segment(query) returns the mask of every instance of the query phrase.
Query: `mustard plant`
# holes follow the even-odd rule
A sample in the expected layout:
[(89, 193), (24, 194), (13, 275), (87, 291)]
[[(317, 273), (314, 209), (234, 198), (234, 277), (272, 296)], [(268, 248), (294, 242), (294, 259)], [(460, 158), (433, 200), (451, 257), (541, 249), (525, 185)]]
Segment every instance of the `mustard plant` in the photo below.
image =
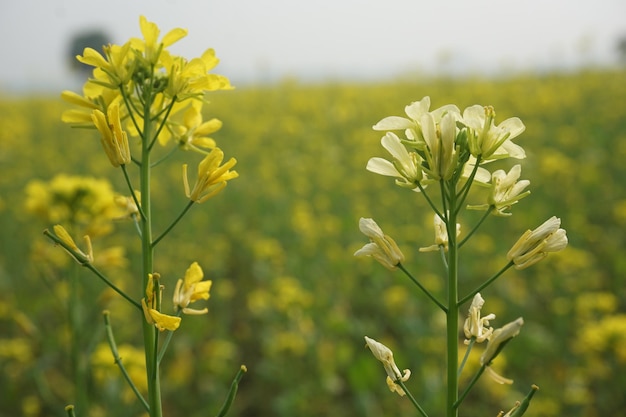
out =
[[(515, 117), (496, 124), (494, 107), (476, 105), (468, 107), (462, 113), (456, 105), (447, 105), (430, 111), (430, 98), (426, 97), (405, 107), (406, 116), (385, 117), (373, 126), (373, 130), (385, 132), (380, 143), (390, 155), (386, 158), (374, 157), (367, 164), (367, 171), (394, 178), (397, 186), (406, 189), (407, 196), (424, 198), (434, 213), (435, 245), (420, 248), (418, 252), (439, 251), (444, 266), (446, 286), (443, 296), (429, 290), (404, 263), (405, 257), (398, 244), (372, 219), (360, 218), (360, 230), (371, 240), (354, 255), (372, 257), (388, 269), (404, 273), (432, 302), (446, 317), (446, 374), (445, 416), (458, 417), (465, 399), (483, 373), (489, 374), (499, 384), (513, 384), (512, 380), (499, 375), (491, 367), (505, 346), (520, 333), (525, 320), (521, 317), (494, 330), (489, 323), (497, 318), (492, 314), (483, 315), (481, 310), (485, 302), (480, 292), (492, 284), (510, 268), (525, 269), (545, 258), (550, 253), (564, 249), (568, 242), (565, 230), (560, 227), (560, 219), (552, 217), (538, 227), (523, 234), (508, 252), (501, 268), (473, 289), (460, 279), (460, 254), (463, 247), (490, 216), (510, 217), (513, 206), (530, 194), (528, 180), (520, 180), (521, 164), (514, 165), (508, 173), (500, 169), (490, 173), (487, 164), (511, 158), (522, 159), (526, 157), (524, 149), (512, 141), (526, 129), (521, 120)], [(387, 373), (387, 383), (391, 391), (408, 398), (421, 416), (443, 415), (442, 411), (428, 413), (407, 386), (411, 373), (408, 369), (400, 372), (388, 347), (366, 336), (366, 345), (377, 359), (382, 362)], [(459, 382), (471, 350), (480, 343), (486, 344), (480, 359), (480, 367), (466, 386), (461, 387)], [(532, 384), (526, 397), (506, 413), (500, 412), (499, 416), (518, 417), (525, 413), (538, 387)], [(484, 214), (467, 234), (461, 232), (460, 222), (464, 210), (484, 210)], [(480, 204), (468, 204), (470, 191), (479, 186), (488, 189), (486, 201)], [(464, 359), (459, 362), (459, 347), (465, 347)], [(458, 316), (467, 313), (467, 319), (462, 324)], [(460, 330), (466, 335), (463, 343), (459, 339)], [(462, 306), (471, 300), (469, 310), (463, 310)]]
[[(173, 285), (167, 285), (173, 281), (153, 269), (159, 244), (194, 205), (205, 202), (220, 193), (231, 179), (237, 178), (238, 173), (232, 169), (237, 162), (233, 157), (224, 162), (224, 154), (210, 136), (221, 128), (221, 122), (216, 119), (204, 120), (202, 111), (206, 92), (232, 89), (228, 78), (210, 72), (219, 62), (212, 49), (207, 49), (201, 56), (190, 60), (170, 53), (168, 48), (188, 34), (185, 29), (175, 28), (159, 39), (159, 27), (142, 16), (139, 20), (142, 38), (132, 38), (123, 45), (106, 45), (101, 52), (87, 47), (77, 60), (94, 68), (92, 77), (84, 84), (83, 95), (68, 91), (62, 93), (62, 98), (78, 107), (64, 113), (61, 119), (75, 127), (94, 128), (98, 131), (105, 155), (127, 184), (127, 195), (118, 197), (117, 203), (124, 208), (123, 216), (135, 225), (137, 243), (141, 249), (141, 277), (137, 277), (135, 291), (131, 293), (118, 286), (95, 265), (91, 238), (86, 234), (83, 243), (76, 243), (70, 232), (61, 224), (54, 225), (53, 230), (46, 230), (44, 234), (67, 252), (80, 265), (89, 270), (128, 302), (136, 314), (128, 320), (143, 334), (147, 393), (141, 391), (126, 369), (118, 350), (113, 328), (114, 317), (108, 310), (103, 313), (105, 332), (113, 359), (145, 410), (152, 417), (162, 417), (161, 379), (160, 374), (161, 362), (174, 332), (179, 328), (183, 315), (207, 314), (208, 309), (191, 307), (196, 302), (209, 299), (212, 281), (204, 279), (204, 273), (198, 262), (193, 262)], [(176, 151), (190, 151), (200, 156), (194, 185), (190, 188), (186, 163), (181, 168), (181, 200), (187, 199), (179, 214), (173, 216), (165, 230), (153, 230), (153, 208), (160, 203), (152, 198), (152, 188), (158, 181), (159, 165), (168, 161)], [(217, 415), (224, 416), (231, 406), (239, 382), (247, 368), (243, 364), (236, 373), (227, 397)], [(163, 297), (166, 290), (171, 290), (172, 310), (168, 311)], [(68, 407), (66, 412), (79, 415), (85, 411)]]

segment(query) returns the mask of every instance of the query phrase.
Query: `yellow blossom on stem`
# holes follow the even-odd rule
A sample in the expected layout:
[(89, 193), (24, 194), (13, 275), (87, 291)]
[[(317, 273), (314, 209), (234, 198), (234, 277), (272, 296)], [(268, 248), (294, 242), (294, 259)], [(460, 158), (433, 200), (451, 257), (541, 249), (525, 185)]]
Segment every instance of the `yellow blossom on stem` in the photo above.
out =
[(185, 193), (188, 198), (197, 203), (201, 203), (218, 194), (226, 185), (228, 180), (238, 177), (238, 172), (229, 170), (237, 163), (236, 158), (232, 158), (223, 165), (219, 165), (223, 162), (224, 154), (220, 148), (215, 148), (201, 161), (198, 167), (198, 175), (194, 187), (190, 190), (187, 174), (187, 164), (183, 164), (183, 178)]
[(177, 329), (180, 325), (181, 319), (180, 317), (168, 315), (164, 314), (153, 308), (148, 307), (145, 298), (141, 300), (143, 309), (144, 315), (148, 323), (152, 324), (160, 331), (168, 330), (173, 331)]
[(498, 383), (503, 384), (512, 384), (513, 381), (498, 374), (490, 367), (491, 363), (494, 359), (502, 350), (507, 343), (513, 338), (518, 335), (524, 322), (522, 317), (519, 318), (494, 331), (489, 337), (487, 346), (480, 358), (480, 364), (485, 367), (490, 376)]
[(120, 109), (118, 103), (114, 103), (108, 107), (106, 118), (103, 112), (97, 109), (93, 111), (92, 118), (94, 124), (101, 134), (101, 142), (106, 153), (112, 165), (116, 167), (128, 164), (131, 160), (130, 151), (126, 132), (122, 130), (120, 116)]
[(464, 324), (464, 333), (466, 337), (465, 344), (469, 344), (469, 339), (473, 337), (477, 343), (481, 343), (489, 338), (493, 332), (493, 328), (489, 327), (489, 321), (496, 318), (495, 314), (491, 313), (483, 317), (480, 316), (481, 309), (484, 303), (484, 300), (478, 292), (474, 297), (470, 307), (468, 316)]
[(173, 302), (177, 309), (181, 309), (186, 314), (194, 314), (196, 315), (208, 313), (208, 308), (200, 309), (187, 308), (189, 304), (201, 299), (206, 300), (210, 297), (209, 291), (212, 285), (212, 280), (203, 281), (203, 271), (196, 261), (190, 265), (185, 274), (184, 278), (178, 280), (174, 293)]
[(400, 380), (405, 383), (409, 378), (411, 374), (410, 370), (406, 369), (401, 373), (393, 358), (393, 352), (386, 346), (369, 337), (365, 336), (366, 345), (370, 350), (376, 359), (382, 362), (387, 375), (386, 381), (390, 391), (397, 392), (400, 396), (404, 396), (405, 394), (404, 390), (394, 382)]
[(83, 252), (76, 244), (73, 239), (64, 227), (60, 225), (56, 225), (52, 227), (55, 234), (64, 248), (79, 264), (84, 265), (93, 262), (94, 257), (92, 248), (91, 241), (88, 235), (83, 236), (87, 247), (87, 253)]
[(359, 227), (362, 233), (369, 237), (371, 242), (365, 245), (360, 249), (354, 253), (354, 256), (371, 256), (388, 269), (395, 270), (400, 263), (404, 261), (404, 256), (395, 242), (390, 236), (386, 235), (373, 219), (369, 218), (361, 218), (359, 222)]
[(525, 159), (525, 152), (521, 147), (510, 141), (524, 132), (525, 127), (521, 120), (516, 117), (505, 120), (499, 125), (495, 125), (495, 111), (493, 107), (487, 106), (474, 105), (469, 107), (464, 110), (462, 118), (463, 123), (469, 128), (468, 134), (468, 143), (471, 154), (476, 157), (481, 156), (482, 160), (490, 160), (510, 157), (518, 159)]
[(517, 241), (507, 254), (507, 259), (515, 264), (516, 269), (524, 269), (538, 262), (547, 256), (549, 252), (557, 252), (562, 250), (567, 246), (568, 242), (565, 229), (560, 228), (561, 220), (553, 216), (533, 231), (527, 230)]

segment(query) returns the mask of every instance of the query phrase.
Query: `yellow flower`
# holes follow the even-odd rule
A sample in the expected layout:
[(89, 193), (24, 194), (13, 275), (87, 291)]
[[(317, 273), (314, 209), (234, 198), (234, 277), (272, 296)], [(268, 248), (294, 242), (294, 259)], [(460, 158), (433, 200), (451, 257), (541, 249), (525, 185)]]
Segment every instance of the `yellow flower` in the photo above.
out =
[(471, 154), (477, 157), (480, 155), (483, 160), (497, 159), (510, 157), (518, 159), (525, 159), (525, 152), (521, 147), (510, 141), (524, 132), (525, 127), (521, 120), (516, 117), (507, 119), (499, 125), (495, 125), (495, 112), (492, 106), (485, 106), (475, 105), (469, 107), (464, 110), (462, 118), (463, 123), (469, 128), (468, 135), (468, 143)]
[(421, 157), (415, 152), (409, 152), (398, 137), (394, 132), (388, 132), (381, 140), (382, 145), (392, 156), (392, 161), (377, 157), (371, 158), (368, 162), (366, 168), (368, 171), (382, 175), (396, 178), (396, 184), (402, 187), (414, 189), (418, 192), (417, 184), (423, 179), (423, 174), (421, 164)]
[(175, 306), (180, 309), (186, 314), (204, 314), (208, 312), (206, 308), (200, 310), (186, 307), (191, 303), (201, 299), (207, 300), (210, 296), (209, 292), (212, 284), (211, 280), (202, 281), (204, 276), (201, 268), (196, 261), (190, 265), (185, 274), (184, 278), (178, 280), (174, 293), (173, 301)]
[(490, 377), (500, 384), (512, 384), (513, 380), (503, 377), (495, 372), (490, 366), (494, 358), (500, 353), (503, 348), (511, 339), (519, 334), (521, 328), (524, 323), (523, 318), (519, 316), (519, 318), (494, 331), (489, 337), (487, 346), (480, 358), (480, 364), (484, 366)]
[(404, 256), (395, 242), (390, 236), (385, 235), (373, 219), (361, 218), (359, 222), (359, 227), (362, 233), (369, 237), (371, 242), (365, 245), (360, 249), (354, 253), (354, 256), (371, 256), (387, 268), (394, 271), (400, 263), (404, 261)]
[(148, 308), (145, 298), (142, 301), (142, 306), (144, 313), (144, 315), (148, 323), (152, 324), (160, 331), (168, 330), (173, 331), (177, 329), (180, 326), (181, 318), (176, 316), (167, 315), (160, 312), (153, 308)]
[(130, 152), (127, 135), (121, 128), (120, 113), (119, 103), (112, 103), (107, 110), (107, 116), (105, 117), (104, 113), (97, 109), (93, 110), (92, 119), (95, 126), (101, 134), (101, 142), (108, 157), (111, 163), (115, 167), (127, 164), (131, 161)]
[(394, 382), (400, 380), (405, 383), (409, 378), (411, 374), (410, 370), (406, 369), (401, 373), (393, 358), (393, 352), (388, 347), (377, 341), (366, 336), (365, 337), (366, 345), (370, 350), (376, 359), (382, 362), (387, 375), (386, 381), (390, 391), (397, 392), (400, 396), (404, 396), (405, 394), (404, 390)]
[(197, 203), (201, 203), (218, 194), (226, 185), (228, 180), (238, 177), (238, 172), (229, 170), (236, 164), (236, 159), (232, 158), (223, 165), (220, 166), (224, 157), (223, 151), (219, 148), (215, 148), (201, 161), (198, 167), (198, 174), (196, 182), (192, 190), (190, 191), (187, 175), (187, 164), (183, 164), (183, 177), (185, 193), (188, 198)]
[(489, 327), (489, 321), (496, 318), (495, 314), (491, 313), (483, 317), (480, 316), (480, 311), (484, 303), (484, 300), (478, 292), (474, 297), (470, 307), (468, 316), (464, 324), (464, 332), (466, 337), (465, 344), (469, 344), (469, 339), (475, 338), (476, 342), (481, 343), (489, 338), (493, 332), (493, 328)]
[(87, 247), (87, 254), (78, 248), (76, 244), (70, 235), (64, 227), (60, 225), (54, 225), (53, 229), (56, 236), (65, 250), (80, 264), (83, 265), (91, 263), (94, 259), (91, 241), (88, 235), (83, 236)]
[(522, 317), (519, 318), (494, 331), (488, 339), (487, 347), (481, 356), (480, 361), (481, 365), (489, 365), (500, 352), (506, 343), (510, 341), (514, 337), (518, 335), (524, 322)]
[(222, 122), (215, 118), (209, 120), (203, 123), (202, 112), (202, 106), (203, 102), (194, 100), (189, 107), (183, 114), (183, 123), (173, 126), (172, 129), (176, 133), (179, 144), (183, 149), (194, 149), (206, 154), (206, 151), (197, 148), (212, 149), (216, 147), (216, 142), (208, 136), (222, 128)]
[(143, 40), (136, 38), (131, 39), (131, 43), (132, 47), (144, 53), (144, 57), (148, 64), (154, 65), (158, 62), (161, 51), (170, 46), (187, 35), (187, 29), (177, 28), (173, 29), (164, 36), (160, 42), (158, 42), (158, 38), (160, 31), (156, 24), (147, 20), (145, 16), (140, 16), (140, 29), (144, 38)]
[(524, 269), (538, 262), (547, 256), (548, 252), (557, 252), (562, 250), (567, 246), (568, 242), (565, 230), (560, 228), (561, 220), (553, 216), (540, 226), (534, 230), (527, 230), (517, 241), (507, 254), (507, 259), (514, 262), (516, 269)]

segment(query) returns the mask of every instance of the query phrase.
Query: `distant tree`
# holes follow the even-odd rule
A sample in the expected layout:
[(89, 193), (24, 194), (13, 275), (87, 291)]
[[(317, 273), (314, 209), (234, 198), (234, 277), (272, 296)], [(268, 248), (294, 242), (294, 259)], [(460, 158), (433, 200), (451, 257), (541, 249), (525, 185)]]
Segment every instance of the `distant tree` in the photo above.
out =
[(76, 34), (71, 38), (69, 48), (68, 48), (70, 68), (80, 73), (91, 73), (92, 67), (83, 64), (76, 60), (76, 55), (82, 55), (85, 48), (88, 47), (92, 48), (102, 53), (102, 47), (111, 42), (109, 37), (103, 30), (88, 30), (90, 31), (81, 32)]
[(621, 63), (626, 65), (626, 35), (625, 35), (618, 39), (616, 48), (618, 53), (618, 58)]

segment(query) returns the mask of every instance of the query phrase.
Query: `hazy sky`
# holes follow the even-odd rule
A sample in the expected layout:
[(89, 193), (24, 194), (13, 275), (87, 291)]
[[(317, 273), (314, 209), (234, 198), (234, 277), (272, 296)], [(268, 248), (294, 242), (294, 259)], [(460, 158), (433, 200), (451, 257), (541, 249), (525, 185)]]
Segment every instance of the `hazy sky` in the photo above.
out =
[(508, 68), (523, 69), (569, 67), (582, 64), (615, 62), (616, 56), (616, 39), (626, 36), (626, 0), (376, 0), (100, 0), (0, 0), (0, 31), (1, 41), (0, 91), (24, 88), (58, 87), (68, 83), (67, 50), (71, 36), (80, 30), (101, 29), (110, 34), (112, 43), (122, 43), (132, 36), (139, 36), (138, 18), (141, 13), (159, 25), (163, 34), (175, 27), (189, 28), (189, 35), (173, 48), (176, 53), (192, 58), (213, 46), (221, 62), (216, 71), (229, 77), (236, 84), (280, 79), (286, 75), (306, 79), (380, 79), (418, 71), (493, 72)]

